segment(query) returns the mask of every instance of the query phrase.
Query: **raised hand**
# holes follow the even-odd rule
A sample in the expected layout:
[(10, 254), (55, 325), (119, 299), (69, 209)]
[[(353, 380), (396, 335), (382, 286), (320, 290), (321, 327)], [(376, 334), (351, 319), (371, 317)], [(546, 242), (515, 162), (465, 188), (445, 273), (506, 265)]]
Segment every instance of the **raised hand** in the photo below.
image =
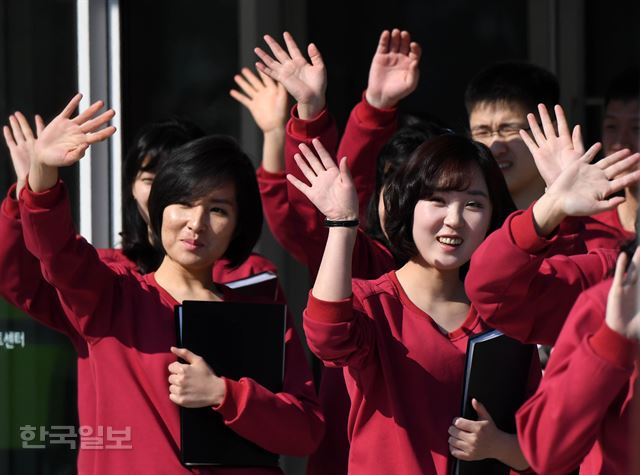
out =
[(625, 198), (611, 195), (631, 185), (640, 181), (640, 171), (637, 166), (640, 161), (640, 154), (629, 155), (630, 151), (626, 149), (617, 152), (594, 164), (590, 164), (600, 148), (600, 144), (595, 144), (578, 160), (565, 168), (545, 193), (534, 205), (533, 210), (534, 220), (541, 236), (548, 236), (560, 223), (566, 216), (589, 216), (612, 209), (623, 202)]
[(365, 95), (367, 102), (377, 108), (384, 109), (395, 107), (399, 101), (414, 91), (418, 84), (419, 74), (418, 66), (421, 55), (421, 49), (417, 42), (412, 42), (408, 32), (395, 29), (390, 32), (386, 30), (382, 32), (378, 45), (371, 64), (367, 89)]
[(242, 92), (232, 89), (230, 92), (230, 96), (247, 108), (258, 126), (265, 134), (277, 129), (284, 129), (287, 118), (287, 92), (282, 84), (273, 80), (263, 72), (259, 71), (260, 78), (249, 69), (244, 67), (238, 75), (234, 76), (234, 80)]
[(634, 339), (640, 342), (640, 314), (637, 307), (637, 295), (638, 269), (640, 265), (640, 247), (636, 249), (627, 269), (629, 260), (627, 254), (623, 252), (618, 258), (614, 277), (608, 297), (606, 313), (606, 324), (613, 330), (629, 339)]
[(563, 170), (583, 156), (585, 152), (582, 140), (581, 129), (579, 125), (574, 126), (572, 133), (570, 132), (564, 112), (560, 105), (556, 105), (554, 109), (557, 123), (557, 134), (545, 104), (539, 104), (538, 108), (542, 125), (542, 130), (533, 114), (528, 114), (527, 119), (530, 126), (531, 135), (524, 130), (520, 130), (520, 135), (533, 157), (539, 172), (548, 187), (553, 183)]
[(115, 133), (115, 127), (111, 126), (98, 130), (113, 118), (115, 112), (110, 109), (94, 117), (103, 106), (103, 101), (97, 101), (73, 119), (70, 118), (73, 112), (78, 106), (82, 98), (82, 94), (77, 94), (67, 105), (64, 110), (49, 123), (41, 132), (35, 145), (35, 160), (40, 164), (52, 167), (60, 167), (69, 166), (80, 160), (90, 145), (106, 139)]
[(330, 155), (318, 139), (314, 139), (312, 143), (316, 151), (317, 155), (303, 143), (298, 146), (305, 158), (304, 160), (300, 154), (295, 154), (294, 159), (308, 181), (309, 186), (292, 175), (287, 175), (287, 179), (310, 200), (327, 219), (334, 220), (353, 220), (358, 218), (358, 201), (355, 187), (346, 163), (346, 157), (341, 159), (339, 169)]
[(282, 84), (298, 103), (298, 112), (301, 119), (311, 119), (325, 107), (325, 95), (327, 83), (326, 70), (320, 53), (316, 46), (312, 43), (308, 45), (307, 50), (310, 62), (303, 56), (292, 36), (288, 32), (284, 32), (283, 36), (287, 48), (287, 52), (269, 34), (264, 36), (265, 41), (271, 50), (273, 57), (257, 46), (254, 51), (261, 61), (256, 63), (256, 68)]
[[(10, 127), (4, 125), (3, 132), (5, 141), (9, 149), (11, 160), (17, 177), (16, 198), (19, 196), (21, 190), (24, 186), (30, 168), (31, 158), (34, 154), (35, 138), (32, 130), (28, 122), (22, 113), (17, 112), (9, 117)], [(36, 127), (38, 136), (44, 127), (44, 123), (41, 117), (36, 115)]]
[(640, 172), (637, 168), (640, 158), (640, 154), (636, 153), (629, 156), (629, 150), (624, 150), (617, 152), (594, 164), (589, 163), (597, 153), (599, 147), (592, 147), (585, 155), (565, 169), (548, 189), (546, 194), (555, 196), (564, 213), (569, 216), (586, 216), (605, 211), (613, 208), (624, 201), (624, 197), (610, 197), (611, 195), (640, 180)]
[(194, 408), (220, 405), (224, 399), (226, 388), (224, 380), (216, 375), (203, 358), (184, 348), (171, 347), (171, 352), (186, 361), (186, 363), (174, 362), (169, 365), (168, 369), (170, 373), (168, 380), (170, 384), (169, 389), (169, 398), (175, 403), (183, 407)]

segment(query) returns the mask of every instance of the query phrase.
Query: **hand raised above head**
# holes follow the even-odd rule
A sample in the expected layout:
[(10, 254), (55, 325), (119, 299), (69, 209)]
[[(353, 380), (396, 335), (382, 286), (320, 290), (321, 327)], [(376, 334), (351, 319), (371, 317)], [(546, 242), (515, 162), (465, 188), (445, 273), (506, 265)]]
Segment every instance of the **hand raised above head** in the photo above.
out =
[(240, 74), (234, 75), (234, 80), (242, 92), (235, 90), (229, 92), (232, 97), (248, 109), (259, 128), (265, 134), (277, 129), (284, 129), (287, 118), (288, 109), (287, 92), (283, 85), (259, 70), (260, 77), (256, 76), (249, 68), (243, 68)]
[(600, 147), (599, 143), (589, 149), (581, 158), (564, 169), (545, 194), (553, 197), (566, 216), (588, 216), (611, 209), (623, 202), (625, 198), (612, 195), (628, 186), (640, 181), (640, 171), (638, 167), (640, 160), (640, 153), (630, 154), (628, 149), (618, 151), (594, 164), (590, 164)]
[[(25, 183), (30, 167), (31, 159), (34, 153), (35, 142), (35, 138), (31, 128), (27, 120), (22, 113), (17, 112), (9, 117), (10, 126), (4, 126), (3, 129), (4, 138), (10, 153), (12, 164), (17, 177), (16, 197), (19, 196), (21, 190)], [(36, 127), (39, 134), (43, 127), (42, 119), (38, 115), (36, 118)]]
[(640, 313), (637, 306), (638, 298), (637, 294), (638, 276), (638, 269), (640, 266), (640, 246), (635, 250), (630, 263), (627, 255), (623, 253), (619, 256), (616, 265), (615, 273), (611, 288), (608, 295), (606, 314), (606, 324), (610, 328), (626, 338), (633, 339), (640, 342)]
[(90, 145), (106, 139), (115, 133), (115, 127), (111, 126), (101, 129), (100, 128), (111, 120), (115, 114), (112, 108), (96, 116), (98, 112), (103, 106), (103, 101), (96, 101), (84, 111), (71, 120), (71, 116), (73, 112), (79, 105), (82, 95), (78, 93), (67, 105), (64, 110), (49, 123), (41, 132), (35, 144), (35, 150), (34, 159), (38, 164), (50, 167), (60, 167), (69, 166), (81, 159)]
[(419, 71), (418, 67), (421, 55), (421, 49), (418, 43), (412, 42), (409, 32), (395, 29), (390, 32), (386, 30), (382, 32), (377, 48), (371, 63), (368, 84), (365, 96), (368, 103), (377, 108), (384, 109), (395, 107), (399, 101), (414, 91), (417, 86), (419, 77)]
[(310, 200), (325, 217), (330, 220), (353, 220), (358, 218), (358, 201), (355, 187), (344, 157), (338, 166), (319, 140), (315, 139), (311, 142), (316, 150), (317, 155), (303, 143), (299, 146), (304, 158), (299, 153), (294, 156), (296, 162), (309, 183), (308, 185), (292, 175), (287, 175), (287, 179)]
[(528, 148), (545, 183), (549, 187), (557, 178), (563, 170), (582, 157), (585, 153), (580, 126), (576, 125), (571, 133), (563, 110), (560, 105), (556, 105), (554, 109), (557, 123), (557, 132), (544, 104), (539, 104), (538, 108), (541, 120), (542, 130), (533, 114), (528, 114), (527, 118), (530, 128), (530, 133), (524, 130), (520, 130), (520, 135)]
[(308, 45), (307, 50), (310, 62), (304, 57), (290, 33), (286, 32), (283, 35), (287, 50), (285, 51), (275, 39), (268, 35), (264, 36), (265, 41), (271, 50), (273, 57), (257, 46), (254, 51), (261, 61), (256, 63), (256, 68), (282, 84), (298, 103), (298, 112), (301, 119), (311, 119), (325, 107), (325, 95), (327, 83), (326, 71), (322, 57), (316, 46), (312, 43)]

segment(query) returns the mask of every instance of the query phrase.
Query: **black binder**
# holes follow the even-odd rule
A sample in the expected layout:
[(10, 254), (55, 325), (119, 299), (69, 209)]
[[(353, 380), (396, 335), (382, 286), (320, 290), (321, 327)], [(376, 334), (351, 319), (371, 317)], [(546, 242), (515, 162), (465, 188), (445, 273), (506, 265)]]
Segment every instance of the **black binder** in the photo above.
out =
[[(467, 353), (463, 385), (462, 410), (462, 417), (475, 421), (478, 417), (470, 402), (474, 398), (483, 404), (500, 430), (516, 434), (515, 414), (524, 402), (532, 365), (532, 359), (537, 353), (535, 345), (521, 343), (503, 334), (497, 329), (471, 337), (468, 342)], [(453, 467), (453, 475), (508, 475), (510, 470), (508, 466), (494, 459), (468, 462), (455, 459)]]
[[(186, 301), (175, 307), (177, 346), (186, 348), (204, 358), (217, 375), (237, 380), (247, 376), (273, 392), (281, 392), (284, 374), (284, 338), (286, 326), (286, 306), (282, 304), (266, 304), (235, 302)], [(185, 466), (206, 465), (229, 466), (255, 466), (278, 467), (279, 456), (266, 450), (243, 438), (225, 425), (220, 414), (208, 407), (192, 409), (180, 407), (181, 461)]]

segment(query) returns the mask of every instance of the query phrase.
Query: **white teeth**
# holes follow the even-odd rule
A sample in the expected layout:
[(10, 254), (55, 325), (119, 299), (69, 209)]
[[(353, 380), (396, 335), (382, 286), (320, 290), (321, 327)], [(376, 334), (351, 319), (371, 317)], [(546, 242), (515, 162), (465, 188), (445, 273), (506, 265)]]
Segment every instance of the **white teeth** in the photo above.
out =
[(443, 237), (437, 237), (438, 241), (441, 243), (449, 245), (458, 245), (462, 244), (462, 240), (461, 238)]
[(511, 164), (507, 162), (499, 162), (499, 168), (502, 169), (510, 168)]

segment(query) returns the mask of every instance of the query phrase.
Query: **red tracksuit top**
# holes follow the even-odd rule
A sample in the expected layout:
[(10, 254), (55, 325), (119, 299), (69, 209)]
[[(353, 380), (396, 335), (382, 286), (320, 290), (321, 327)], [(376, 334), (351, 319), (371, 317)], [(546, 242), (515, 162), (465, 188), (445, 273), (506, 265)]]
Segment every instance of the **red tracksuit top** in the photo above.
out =
[(631, 470), (630, 459), (634, 450), (637, 457), (639, 447), (631, 448), (630, 431), (634, 401), (638, 402), (638, 373), (640, 361), (633, 359), (638, 357), (638, 344), (611, 330), (604, 321), (607, 297), (612, 281), (607, 280), (584, 292), (575, 303), (552, 352), (542, 383), (533, 397), (517, 413), (518, 436), (524, 454), (535, 470), (548, 475), (564, 474), (580, 466), (580, 475), (628, 474)]
[[(543, 240), (537, 236), (530, 211), (513, 213), (501, 229), (489, 236), (472, 257), (476, 261), (464, 280), (472, 307), (466, 322), (447, 338), (436, 330), (429, 317), (411, 303), (391, 272), (376, 281), (353, 281), (353, 298), (340, 302), (322, 302), (310, 295), (304, 321), (307, 338), (311, 349), (328, 364), (345, 367), (344, 373), (352, 403), (349, 424), (351, 447), (348, 471), (353, 474), (416, 473), (447, 474), (447, 427), (458, 412), (467, 336), (489, 327), (498, 328), (526, 342), (530, 335), (553, 333), (537, 322), (539, 314), (550, 318), (540, 320), (551, 328), (569, 309), (564, 310), (563, 305), (571, 306), (581, 291), (602, 281), (614, 269), (617, 250), (597, 250), (587, 255), (546, 257), (542, 254), (533, 254), (533, 248)], [(517, 246), (511, 234), (516, 234), (526, 246)], [(427, 407), (434, 407), (434, 413), (423, 419)], [(516, 217), (523, 216), (520, 226), (515, 226)], [(429, 397), (439, 398), (426, 405)]]
[[(55, 286), (66, 321), (49, 321), (59, 330), (69, 335), (79, 351), (79, 419), (82, 426), (113, 428), (118, 431), (130, 426), (132, 450), (79, 450), (78, 473), (110, 474), (115, 473), (192, 473), (180, 464), (178, 452), (179, 436), (178, 407), (168, 399), (167, 366), (176, 359), (168, 350), (175, 342), (173, 307), (177, 302), (155, 282), (153, 273), (143, 276), (117, 265), (109, 266), (100, 261), (95, 250), (74, 232), (66, 190), (59, 182), (55, 187), (42, 193), (22, 192), (21, 213), (26, 248), (40, 261), (42, 273), (51, 285), (39, 279), (35, 302), (46, 296), (37, 294), (40, 289), (48, 293)], [(302, 347), (289, 319), (286, 337), (284, 393), (273, 394), (250, 379), (226, 380), (227, 396), (217, 410), (233, 430), (269, 450), (278, 453), (304, 455), (313, 452), (323, 434), (323, 421)], [(195, 469), (199, 473), (279, 473), (276, 469)], [(225, 299), (234, 300), (234, 294), (225, 288)]]

